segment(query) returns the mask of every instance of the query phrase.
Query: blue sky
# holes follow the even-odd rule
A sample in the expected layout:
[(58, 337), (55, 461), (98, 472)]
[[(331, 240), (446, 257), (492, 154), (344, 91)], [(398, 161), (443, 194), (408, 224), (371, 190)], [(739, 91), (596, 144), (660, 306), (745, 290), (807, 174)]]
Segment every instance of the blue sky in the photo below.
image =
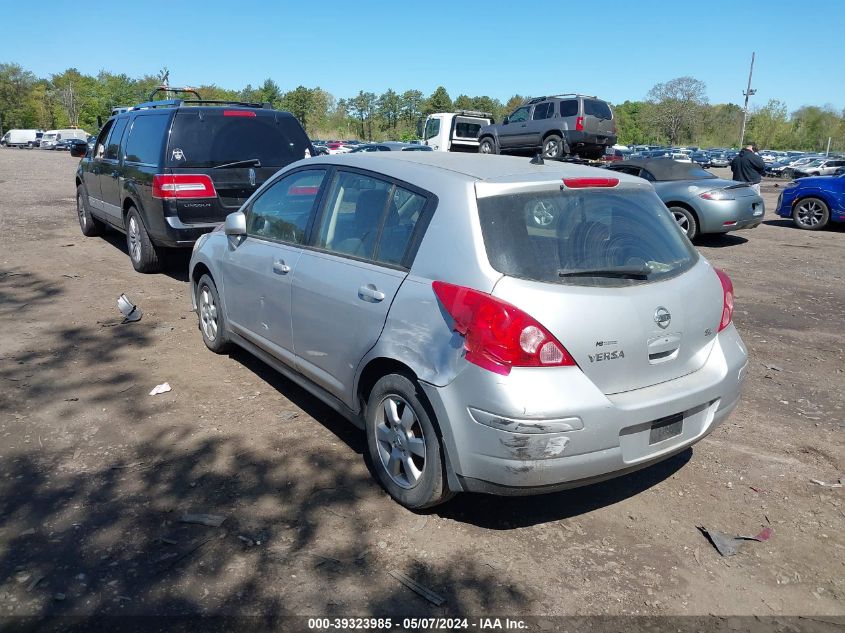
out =
[[(152, 74), (165, 65), (171, 70), (171, 84), (213, 84), (234, 89), (272, 77), (285, 91), (300, 85), (323, 87), (338, 98), (355, 94), (360, 89), (376, 92), (417, 88), (426, 94), (443, 84), (453, 98), (462, 93), (507, 99), (514, 94), (533, 95), (573, 92), (596, 94), (615, 103), (643, 98), (654, 84), (687, 74), (705, 81), (710, 102), (741, 102), (752, 51), (756, 51), (753, 105), (763, 105), (770, 98), (781, 99), (792, 110), (806, 104), (845, 107), (845, 61), (839, 47), (845, 22), (845, 2), (838, 0), (796, 1), (642, 0), (511, 2), (312, 1), (308, 2), (153, 0), (141, 2), (40, 2), (36, 11), (31, 3), (12, 0), (2, 9), (3, 36), (0, 40), (0, 62), (15, 62), (43, 77), (73, 67), (92, 75), (103, 69), (132, 76)], [(92, 39), (85, 45), (69, 34), (70, 26), (84, 23)], [(44, 32), (51, 22), (60, 29), (53, 37)]]

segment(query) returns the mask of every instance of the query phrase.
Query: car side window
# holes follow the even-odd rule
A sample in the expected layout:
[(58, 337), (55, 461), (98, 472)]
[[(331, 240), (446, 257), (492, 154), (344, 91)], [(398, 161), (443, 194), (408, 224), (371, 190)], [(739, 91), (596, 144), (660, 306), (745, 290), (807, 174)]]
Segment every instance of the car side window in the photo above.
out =
[(428, 198), (396, 185), (389, 200), (387, 214), (375, 255), (377, 261), (388, 264), (400, 265), (404, 259), (417, 223), (426, 205)]
[(110, 160), (120, 160), (120, 152), (121, 140), (128, 121), (128, 118), (123, 118), (116, 121), (110, 134), (106, 146), (105, 155), (105, 159)]
[(547, 102), (535, 105), (532, 117), (533, 120), (540, 120), (545, 119), (549, 117), (549, 107), (551, 104)]
[(372, 259), (393, 185), (385, 181), (351, 172), (338, 172), (330, 188), (321, 227), (317, 246), (334, 252), (368, 259)]
[(268, 187), (252, 204), (248, 212), (247, 225), (247, 234), (252, 237), (296, 244), (304, 243), (306, 229), (312, 216), (320, 189), (326, 173), (323, 168), (296, 172), (279, 180)]
[(99, 134), (95, 144), (95, 148), (94, 157), (100, 159), (104, 158), (106, 141), (115, 121), (113, 120), (107, 122)]
[(560, 102), (560, 116), (563, 117), (578, 116), (578, 100), (564, 100)]
[(528, 121), (529, 107), (525, 106), (526, 107), (521, 107), (514, 111), (514, 112), (509, 118), (509, 122), (513, 123), (520, 122)]

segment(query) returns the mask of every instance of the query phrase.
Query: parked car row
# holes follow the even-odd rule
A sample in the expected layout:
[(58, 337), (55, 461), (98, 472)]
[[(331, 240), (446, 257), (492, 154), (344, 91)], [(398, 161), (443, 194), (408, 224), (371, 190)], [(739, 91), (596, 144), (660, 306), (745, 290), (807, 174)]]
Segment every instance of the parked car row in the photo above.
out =
[(754, 200), (748, 193), (717, 184), (699, 166), (658, 160), (638, 166), (653, 176), (652, 185), (621, 160), (611, 171), (553, 161), (431, 151), (362, 151), (320, 156), (292, 115), (247, 103), (214, 104), (176, 99), (144, 103), (109, 119), (76, 170), (77, 210), (82, 233), (93, 236), (107, 226), (126, 232), (130, 260), (139, 272), (157, 270), (165, 246), (193, 246), (188, 273), (201, 336), (209, 349), (220, 354), (233, 344), (243, 347), (333, 407), (364, 431), (375, 475), (393, 499), (413, 509), (433, 506), (464, 490), (513, 495), (552, 491), (623, 475), (674, 455), (711, 433), (737, 405), (747, 370), (747, 352), (732, 322), (734, 303), (732, 281), (698, 254), (655, 191), (669, 167), (702, 171), (701, 192)]
[(45, 132), (40, 130), (28, 129), (30, 130), (18, 129), (10, 130), (0, 138), (0, 146), (23, 148), (38, 148), (48, 150), (69, 150), (75, 141), (87, 142), (91, 136), (80, 128), (69, 128), (67, 129), (49, 130)]

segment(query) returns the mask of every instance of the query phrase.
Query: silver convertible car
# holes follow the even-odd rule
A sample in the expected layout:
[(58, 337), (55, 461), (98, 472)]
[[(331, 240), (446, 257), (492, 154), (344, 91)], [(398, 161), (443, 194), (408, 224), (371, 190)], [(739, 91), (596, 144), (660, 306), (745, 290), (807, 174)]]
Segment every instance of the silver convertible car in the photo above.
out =
[(754, 228), (762, 222), (764, 214), (764, 199), (747, 183), (721, 179), (694, 163), (681, 163), (673, 160), (657, 159), (639, 159), (618, 162), (608, 166), (610, 170), (640, 177), (651, 182), (655, 190), (691, 240), (703, 233), (724, 233), (737, 230)]
[(734, 301), (731, 280), (697, 253), (647, 181), (603, 170), (557, 163), (533, 164), (526, 158), (429, 152), (387, 152), (378, 154), (325, 156), (293, 163), (264, 184), (223, 226), (197, 241), (189, 269), (204, 344), (217, 353), (231, 344), (241, 346), (326, 402), (364, 430), (374, 470), (385, 489), (399, 502), (414, 509), (434, 505), (463, 490), (516, 495), (573, 487), (628, 473), (678, 453), (710, 433), (737, 404), (746, 372), (747, 352), (732, 322)]

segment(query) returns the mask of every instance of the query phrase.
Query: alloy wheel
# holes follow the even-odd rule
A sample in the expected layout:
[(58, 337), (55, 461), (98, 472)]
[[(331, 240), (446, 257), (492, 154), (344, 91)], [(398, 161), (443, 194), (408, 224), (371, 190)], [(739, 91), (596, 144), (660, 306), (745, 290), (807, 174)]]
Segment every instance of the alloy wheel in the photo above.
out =
[(77, 209), (79, 221), (81, 226), (84, 231), (86, 227), (87, 221), (84, 208), (84, 204), (82, 199), (82, 195), (78, 194), (77, 199)]
[(817, 200), (808, 200), (800, 203), (797, 208), (797, 217), (799, 221), (803, 226), (812, 227), (822, 223), (824, 216), (824, 208)]
[(216, 302), (213, 295), (208, 286), (203, 286), (200, 291), (199, 303), (200, 313), (200, 322), (202, 330), (207, 339), (212, 342), (216, 340), (218, 329), (218, 318)]
[(411, 405), (399, 395), (393, 394), (386, 396), (379, 404), (376, 414), (375, 430), (379, 456), (383, 467), (395, 484), (406, 489), (412, 488), (418, 483), (424, 472), (426, 457), (426, 445), (422, 427)]
[(559, 146), (557, 141), (551, 140), (545, 143), (543, 147), (543, 156), (547, 158), (555, 158), (558, 154), (558, 148)]
[(141, 258), (141, 241), (140, 230), (136, 219), (133, 214), (129, 219), (129, 224), (127, 233), (130, 255), (133, 261), (138, 262)]
[(678, 211), (673, 211), (673, 217), (677, 223), (686, 234), (689, 230), (689, 220), (686, 215)]

